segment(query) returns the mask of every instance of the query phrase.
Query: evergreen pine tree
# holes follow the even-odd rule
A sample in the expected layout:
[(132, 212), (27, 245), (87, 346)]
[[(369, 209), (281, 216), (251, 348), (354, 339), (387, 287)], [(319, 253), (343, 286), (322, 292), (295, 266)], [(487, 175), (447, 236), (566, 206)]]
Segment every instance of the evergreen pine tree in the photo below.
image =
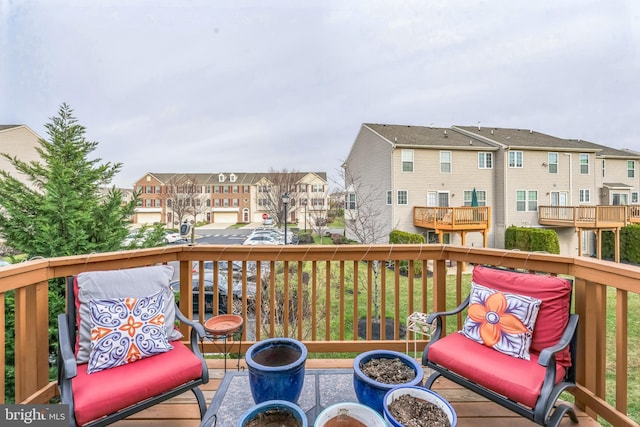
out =
[(52, 117), (46, 127), (48, 139), (40, 139), (36, 148), (42, 160), (29, 163), (2, 153), (20, 173), (24, 174), (29, 183), (22, 181), (4, 171), (0, 172), (0, 234), (8, 246), (29, 256), (55, 257), (118, 250), (124, 237), (128, 235), (127, 224), (135, 206), (135, 200), (122, 207), (122, 193), (114, 187), (105, 194), (100, 191), (100, 187), (106, 187), (121, 168), (121, 163), (100, 163), (102, 159), (90, 159), (89, 155), (95, 150), (98, 143), (85, 140), (85, 130), (72, 115), (73, 111), (68, 105), (62, 104), (56, 117)]

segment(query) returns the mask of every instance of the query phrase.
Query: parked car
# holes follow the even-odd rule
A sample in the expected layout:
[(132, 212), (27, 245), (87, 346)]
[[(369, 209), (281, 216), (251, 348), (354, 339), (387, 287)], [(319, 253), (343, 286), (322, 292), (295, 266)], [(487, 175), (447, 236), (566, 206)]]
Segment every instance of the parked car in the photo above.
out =
[(262, 245), (269, 244), (273, 245), (282, 244), (281, 242), (270, 236), (265, 234), (252, 234), (245, 239), (242, 244), (245, 245)]
[(166, 233), (164, 239), (165, 243), (168, 244), (173, 243), (180, 242), (184, 241), (184, 238), (178, 232), (166, 231)]
[[(212, 271), (205, 271), (204, 276), (204, 295), (205, 313), (213, 313), (214, 287), (214, 276)], [(228, 282), (226, 274), (219, 273), (218, 278), (218, 313), (227, 313), (228, 291)], [(233, 313), (240, 314), (242, 309), (242, 282), (233, 280), (232, 289), (233, 295), (232, 306)], [(198, 312), (199, 308), (199, 273), (192, 274), (193, 304), (194, 312)], [(247, 304), (249, 310), (255, 310), (256, 284), (248, 281), (246, 290)], [(169, 283), (175, 295), (179, 295), (180, 287), (180, 280), (177, 279)]]
[(267, 218), (263, 220), (263, 225), (266, 226), (270, 226), (274, 224), (274, 220), (271, 218)]

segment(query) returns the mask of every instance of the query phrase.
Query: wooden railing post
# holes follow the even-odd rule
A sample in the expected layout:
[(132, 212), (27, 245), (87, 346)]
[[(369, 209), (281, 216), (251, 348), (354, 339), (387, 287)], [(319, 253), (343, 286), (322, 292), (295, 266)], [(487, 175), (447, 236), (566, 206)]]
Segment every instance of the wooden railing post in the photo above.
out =
[[(434, 268), (433, 275), (433, 300), (432, 298), (433, 305), (432, 310), (433, 312), (444, 311), (447, 309), (446, 304), (446, 281), (447, 269), (445, 260), (434, 260), (433, 264)], [(445, 331), (446, 331), (446, 324), (442, 324)]]
[(43, 281), (30, 286), (16, 289), (15, 294), (15, 402), (19, 403), (49, 383), (49, 322), (48, 281)]

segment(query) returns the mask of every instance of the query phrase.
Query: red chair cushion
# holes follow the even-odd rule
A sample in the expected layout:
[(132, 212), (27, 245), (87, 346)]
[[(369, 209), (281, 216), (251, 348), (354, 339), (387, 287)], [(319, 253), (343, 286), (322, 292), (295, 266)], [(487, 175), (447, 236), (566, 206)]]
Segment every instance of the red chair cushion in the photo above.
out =
[[(538, 354), (533, 351), (530, 355), (530, 361), (503, 354), (491, 348), (475, 342), (458, 333), (453, 333), (433, 343), (428, 350), (428, 359), (474, 382), (520, 403), (533, 408), (539, 396), (544, 379), (546, 368), (538, 364)], [(565, 369), (558, 363), (556, 369), (556, 384), (563, 380)]]
[(76, 377), (72, 379), (72, 387), (76, 421), (79, 425), (83, 425), (91, 421), (125, 408), (149, 398), (170, 390), (202, 376), (202, 362), (193, 352), (180, 341), (172, 341), (171, 344), (174, 348), (170, 351), (128, 364), (90, 374), (87, 374), (87, 364), (78, 365), (78, 372)]
[[(492, 289), (533, 297), (542, 300), (535, 325), (530, 348), (532, 352), (540, 353), (543, 349), (556, 344), (560, 339), (568, 322), (570, 310), (572, 284), (570, 280), (553, 276), (518, 272), (485, 267), (479, 265), (474, 267), (472, 280), (476, 283)], [(562, 351), (556, 354), (556, 361), (565, 367), (571, 366), (571, 359), (568, 347)]]

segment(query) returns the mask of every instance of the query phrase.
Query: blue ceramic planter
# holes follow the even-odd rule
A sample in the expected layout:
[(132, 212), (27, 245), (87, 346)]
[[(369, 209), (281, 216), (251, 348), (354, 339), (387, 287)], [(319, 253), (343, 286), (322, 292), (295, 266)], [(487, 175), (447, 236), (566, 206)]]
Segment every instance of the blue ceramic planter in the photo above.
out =
[[(383, 405), (385, 394), (393, 388), (401, 385), (408, 386), (413, 386), (420, 385), (424, 375), (422, 367), (416, 360), (403, 353), (386, 350), (373, 350), (359, 355), (354, 359), (354, 375), (353, 380), (355, 393), (359, 402), (377, 411), (378, 413), (383, 414)], [(403, 363), (412, 368), (415, 373), (415, 378), (411, 381), (404, 384), (388, 384), (376, 381), (365, 375), (361, 370), (361, 366), (372, 359), (396, 359), (400, 359)]]
[(261, 403), (251, 408), (244, 413), (239, 420), (236, 426), (239, 427), (244, 427), (252, 420), (267, 411), (280, 410), (294, 415), (295, 419), (299, 422), (301, 427), (308, 427), (308, 423), (306, 415), (302, 409), (297, 405), (287, 401), (279, 400), (269, 400)]
[(299, 398), (304, 384), (305, 366), (307, 355), (307, 350), (303, 343), (297, 340), (288, 338), (272, 338), (253, 344), (247, 351), (245, 358), (248, 367), (250, 388), (255, 404), (271, 400), (283, 400), (295, 403)]

